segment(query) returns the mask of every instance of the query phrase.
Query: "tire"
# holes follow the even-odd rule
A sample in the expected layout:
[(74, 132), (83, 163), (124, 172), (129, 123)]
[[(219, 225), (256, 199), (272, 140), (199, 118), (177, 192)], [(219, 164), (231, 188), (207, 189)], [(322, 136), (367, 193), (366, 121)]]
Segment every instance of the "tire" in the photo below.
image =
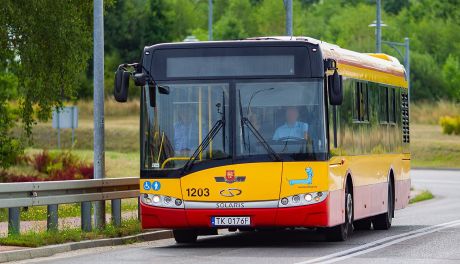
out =
[(197, 232), (193, 230), (181, 229), (176, 229), (172, 231), (174, 232), (173, 233), (175, 241), (180, 244), (185, 243), (195, 243), (197, 240)]
[(391, 227), (392, 221), (392, 219), (394, 215), (394, 201), (393, 184), (391, 180), (390, 179), (388, 186), (388, 195), (387, 208), (387, 212), (376, 216), (372, 219), (372, 223), (375, 230), (387, 230)]
[(370, 230), (371, 228), (372, 218), (365, 218), (353, 222), (354, 229), (357, 230)]
[(353, 230), (353, 198), (351, 190), (351, 184), (347, 184), (345, 191), (345, 221), (344, 223), (334, 227), (332, 227), (326, 230), (326, 239), (329, 241), (346, 241), (351, 234)]

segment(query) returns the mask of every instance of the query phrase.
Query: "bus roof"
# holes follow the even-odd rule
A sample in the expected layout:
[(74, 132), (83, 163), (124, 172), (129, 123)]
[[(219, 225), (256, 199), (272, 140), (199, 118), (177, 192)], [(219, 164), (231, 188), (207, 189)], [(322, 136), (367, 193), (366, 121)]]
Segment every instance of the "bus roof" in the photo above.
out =
[(319, 46), (322, 53), (323, 59), (333, 59), (337, 61), (338, 69), (339, 73), (345, 77), (375, 82), (395, 86), (407, 88), (408, 85), (403, 65), (395, 58), (389, 55), (381, 53), (361, 53), (345, 49), (333, 44), (328, 43), (323, 41), (308, 37), (298, 36), (288, 37), (290, 36), (268, 36), (266, 37), (260, 37), (248, 38), (244, 40), (220, 41), (209, 41), (169, 43), (158, 44), (144, 48), (147, 50), (158, 48), (181, 48), (225, 46), (229, 45), (248, 46), (255, 46), (259, 40), (262, 46), (270, 45), (270, 42), (275, 42), (279, 45), (303, 45), (300, 43), (307, 43), (311, 45)]
[(269, 37), (261, 37), (249, 38), (246, 40), (279, 41), (303, 41), (319, 45), (324, 59), (330, 58), (336, 60), (338, 64), (338, 69), (341, 74), (347, 77), (356, 78), (381, 83), (403, 87), (407, 88), (408, 84), (406, 79), (405, 70), (403, 66), (396, 58), (386, 54), (380, 53), (361, 53), (341, 48), (340, 46), (328, 43), (323, 41), (308, 37), (299, 36), (295, 37), (283, 36), (273, 36)]

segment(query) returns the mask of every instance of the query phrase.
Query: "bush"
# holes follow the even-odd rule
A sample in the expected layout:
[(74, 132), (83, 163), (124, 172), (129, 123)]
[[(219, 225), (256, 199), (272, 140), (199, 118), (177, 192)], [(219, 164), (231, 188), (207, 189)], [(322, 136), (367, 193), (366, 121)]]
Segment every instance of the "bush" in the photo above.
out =
[(446, 134), (450, 135), (453, 134), (460, 135), (460, 116), (455, 117), (445, 116), (440, 118), (439, 122), (442, 128), (443, 133)]
[(93, 178), (93, 164), (84, 162), (74, 155), (71, 151), (55, 152), (50, 153), (46, 149), (41, 152), (30, 156), (25, 156), (17, 159), (17, 169), (13, 168), (6, 170), (0, 170), (0, 182), (21, 182), (44, 181), (79, 180), (80, 179), (89, 179)]

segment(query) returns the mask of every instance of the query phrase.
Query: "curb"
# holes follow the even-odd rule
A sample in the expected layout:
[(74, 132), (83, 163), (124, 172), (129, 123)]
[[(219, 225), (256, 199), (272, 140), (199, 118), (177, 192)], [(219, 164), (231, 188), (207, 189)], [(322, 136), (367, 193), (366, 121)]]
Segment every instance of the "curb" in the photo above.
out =
[(58, 245), (53, 245), (36, 248), (25, 249), (1, 252), (0, 253), (0, 263), (12, 261), (17, 261), (41, 257), (48, 257), (57, 254), (77, 250), (97, 247), (114, 246), (123, 245), (132, 242), (133, 240), (138, 241), (151, 241), (172, 238), (172, 231), (166, 230), (162, 230), (156, 231), (129, 236), (114, 238), (109, 238), (76, 242), (72, 242)]

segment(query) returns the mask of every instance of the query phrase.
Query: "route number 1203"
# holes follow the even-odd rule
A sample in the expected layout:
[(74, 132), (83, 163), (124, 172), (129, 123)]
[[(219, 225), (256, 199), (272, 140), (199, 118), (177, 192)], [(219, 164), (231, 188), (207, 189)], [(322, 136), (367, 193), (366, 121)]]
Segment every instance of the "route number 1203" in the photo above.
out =
[(186, 188), (187, 196), (192, 197), (201, 197), (203, 196), (208, 197), (210, 194), (210, 192), (208, 188)]

